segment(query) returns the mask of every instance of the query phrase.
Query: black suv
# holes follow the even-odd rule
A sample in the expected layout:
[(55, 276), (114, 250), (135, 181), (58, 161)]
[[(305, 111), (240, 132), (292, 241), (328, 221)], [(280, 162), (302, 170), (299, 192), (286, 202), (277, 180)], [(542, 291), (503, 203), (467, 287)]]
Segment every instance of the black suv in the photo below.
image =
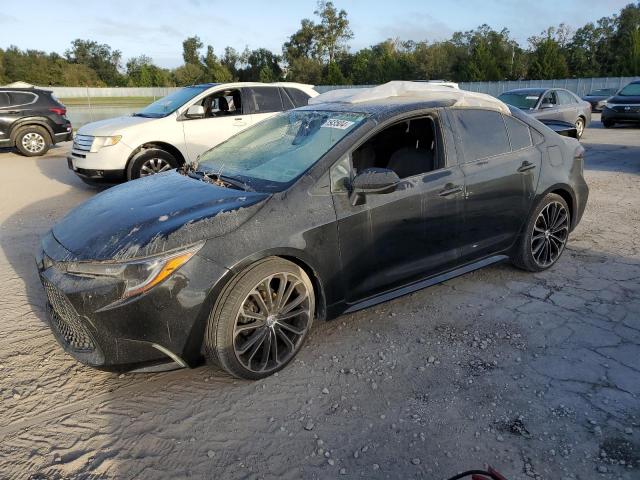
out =
[(0, 88), (0, 147), (10, 147), (15, 146), (24, 156), (37, 156), (44, 155), (52, 144), (59, 142), (72, 140), (73, 133), (71, 123), (66, 117), (66, 108), (63, 104), (56, 100), (51, 91), (32, 88), (27, 89), (11, 88)]

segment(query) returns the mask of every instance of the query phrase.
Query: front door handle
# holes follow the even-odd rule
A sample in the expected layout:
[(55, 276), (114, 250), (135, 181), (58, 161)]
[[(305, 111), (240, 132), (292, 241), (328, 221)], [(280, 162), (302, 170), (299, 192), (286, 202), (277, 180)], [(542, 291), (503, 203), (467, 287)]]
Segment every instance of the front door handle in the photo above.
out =
[(518, 172), (522, 173), (532, 169), (536, 168), (536, 166), (535, 164), (528, 161), (524, 161), (517, 170)]
[(446, 184), (444, 189), (439, 192), (439, 195), (443, 197), (458, 193), (463, 191), (463, 187), (459, 185), (456, 185), (449, 183), (447, 184)]
[(246, 124), (246, 122), (241, 118), (235, 118), (234, 121), (233, 125), (236, 126), (245, 126)]

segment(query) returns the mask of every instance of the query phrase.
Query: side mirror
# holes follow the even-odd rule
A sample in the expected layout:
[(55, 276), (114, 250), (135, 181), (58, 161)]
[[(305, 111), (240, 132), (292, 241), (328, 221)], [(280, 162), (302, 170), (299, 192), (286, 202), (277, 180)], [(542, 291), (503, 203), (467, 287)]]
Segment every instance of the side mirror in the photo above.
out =
[(384, 168), (374, 168), (365, 169), (357, 175), (356, 175), (351, 183), (351, 188), (352, 202), (354, 206), (362, 204), (366, 195), (373, 194), (380, 194), (389, 193), (395, 191), (400, 181), (398, 175), (393, 170)]
[(204, 107), (201, 105), (191, 105), (187, 110), (185, 114), (186, 119), (187, 118), (193, 119), (200, 118), (204, 118), (205, 112)]
[(543, 103), (542, 103), (539, 108), (542, 109), (547, 109), (552, 108), (555, 106), (551, 103), (547, 102)]

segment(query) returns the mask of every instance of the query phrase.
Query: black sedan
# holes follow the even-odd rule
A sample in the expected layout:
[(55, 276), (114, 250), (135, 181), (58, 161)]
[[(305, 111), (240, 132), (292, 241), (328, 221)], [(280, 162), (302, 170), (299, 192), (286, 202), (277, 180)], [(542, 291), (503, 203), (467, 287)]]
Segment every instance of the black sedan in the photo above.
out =
[(517, 107), (526, 113), (543, 122), (548, 121), (562, 121), (574, 124), (577, 132), (577, 138), (581, 138), (585, 129), (591, 122), (591, 105), (568, 90), (556, 88), (549, 89), (541, 88), (525, 88), (512, 90), (502, 93), (498, 98), (507, 104)]
[(615, 96), (608, 99), (604, 106), (601, 118), (601, 120), (605, 128), (613, 127), (617, 123), (640, 123), (640, 81), (635, 81), (630, 83), (620, 90)]
[(240, 378), (259, 379), (282, 369), (298, 353), (314, 322), (365, 308), (506, 259), (524, 270), (536, 272), (549, 268), (560, 258), (571, 232), (581, 219), (589, 192), (583, 177), (583, 149), (575, 139), (560, 136), (532, 118), (516, 111), (457, 105), (452, 101), (392, 99), (359, 103), (323, 103), (281, 113), (241, 133), (204, 154), (198, 166), (188, 166), (106, 190), (71, 212), (44, 237), (37, 262), (50, 306), (51, 328), (61, 345), (80, 362), (107, 370), (149, 370), (167, 364), (194, 367), (207, 358)]
[(603, 110), (606, 100), (615, 95), (618, 89), (614, 88), (603, 88), (601, 89), (597, 89), (590, 92), (586, 95), (582, 97), (582, 101), (583, 100), (590, 103), (593, 112), (599, 112)]

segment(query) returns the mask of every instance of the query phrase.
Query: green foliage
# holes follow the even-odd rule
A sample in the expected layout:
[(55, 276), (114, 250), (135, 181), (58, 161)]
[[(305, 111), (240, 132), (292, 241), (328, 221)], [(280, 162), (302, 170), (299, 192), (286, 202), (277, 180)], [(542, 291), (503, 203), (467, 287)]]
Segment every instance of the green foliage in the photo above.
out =
[(146, 55), (130, 58), (123, 67), (122, 53), (108, 45), (85, 39), (75, 39), (63, 56), (36, 50), (20, 50), (16, 45), (0, 51), (0, 84), (23, 80), (36, 85), (97, 86), (179, 86), (205, 82), (253, 81), (272, 82), (284, 79), (313, 84), (377, 84), (392, 80), (443, 79), (458, 81), (483, 81), (601, 76), (640, 76), (640, 2), (631, 3), (615, 14), (587, 24), (572, 32), (564, 25), (549, 28), (537, 36), (530, 38), (528, 48), (524, 49), (513, 39), (508, 29), (495, 30), (485, 24), (467, 32), (456, 32), (447, 40), (436, 42), (419, 42), (390, 39), (351, 53), (348, 43), (353, 37), (346, 11), (336, 7), (332, 1), (320, 0), (314, 12), (314, 20), (302, 19), (299, 27), (283, 45), (281, 56), (262, 48), (240, 52), (227, 46), (219, 58), (210, 44), (202, 56), (204, 45), (198, 35), (187, 37), (182, 43), (183, 65), (172, 70), (160, 68)]

